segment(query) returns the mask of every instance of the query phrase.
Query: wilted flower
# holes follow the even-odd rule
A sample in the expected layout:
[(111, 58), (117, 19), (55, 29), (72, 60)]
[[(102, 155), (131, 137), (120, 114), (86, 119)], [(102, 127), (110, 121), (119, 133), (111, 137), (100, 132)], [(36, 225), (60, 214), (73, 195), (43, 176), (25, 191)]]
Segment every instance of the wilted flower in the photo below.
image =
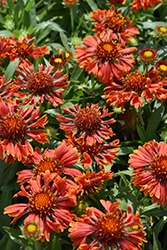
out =
[(135, 14), (138, 10), (139, 10), (143, 8), (145, 11), (146, 11), (148, 7), (152, 8), (158, 3), (162, 3), (162, 0), (137, 0), (133, 1), (131, 5), (133, 6), (129, 9), (134, 9)]

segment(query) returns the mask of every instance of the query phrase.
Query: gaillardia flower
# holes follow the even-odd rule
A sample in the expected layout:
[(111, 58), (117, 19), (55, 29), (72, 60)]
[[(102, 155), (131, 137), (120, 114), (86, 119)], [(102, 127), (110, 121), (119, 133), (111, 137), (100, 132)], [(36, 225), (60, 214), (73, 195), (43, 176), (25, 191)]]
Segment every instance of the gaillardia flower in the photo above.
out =
[(68, 78), (67, 74), (62, 75), (63, 71), (64, 70), (58, 70), (53, 73), (54, 68), (55, 67), (51, 66), (38, 65), (39, 70), (36, 73), (34, 70), (34, 66), (29, 61), (25, 59), (25, 63), (19, 66), (21, 67), (16, 69), (17, 73), (23, 78), (17, 77), (14, 81), (14, 83), (21, 89), (26, 89), (26, 93), (19, 93), (21, 98), (26, 98), (23, 102), (24, 104), (28, 103), (33, 104), (37, 104), (35, 103), (42, 104), (44, 100), (44, 96), (47, 101), (48, 101), (55, 107), (62, 104), (62, 96), (59, 94), (64, 92), (64, 88), (68, 86), (70, 82), (66, 82), (64, 81)]
[(109, 2), (116, 5), (125, 4), (126, 2), (126, 0), (108, 0)]
[(106, 83), (114, 77), (118, 78), (126, 72), (128, 72), (132, 69), (135, 62), (132, 56), (134, 52), (138, 50), (135, 47), (123, 48), (124, 44), (116, 43), (113, 39), (113, 33), (110, 29), (106, 32), (102, 32), (94, 36), (88, 36), (83, 39), (83, 44), (86, 46), (78, 45), (75, 46), (76, 50), (75, 51), (77, 59), (76, 61), (79, 62), (79, 67), (85, 69), (89, 74), (93, 73), (94, 76), (99, 78), (100, 81)]
[(146, 11), (148, 7), (152, 8), (158, 3), (162, 3), (162, 0), (137, 0), (133, 1), (131, 5), (133, 6), (129, 9), (134, 9), (135, 14), (138, 10), (139, 10), (143, 8), (145, 11)]
[(158, 98), (162, 101), (166, 100), (167, 96), (167, 89), (164, 88), (164, 86), (167, 86), (167, 77), (162, 80), (160, 76), (158, 76), (158, 71), (153, 67), (147, 72), (140, 72), (137, 70), (134, 72), (126, 74), (126, 76), (119, 79), (116, 79), (107, 84), (105, 88), (106, 92), (103, 94), (105, 94), (105, 98), (110, 105), (118, 107), (124, 108), (125, 103), (130, 101), (130, 105), (135, 107), (136, 108), (137, 108), (144, 105), (144, 102), (141, 97), (144, 97), (148, 103), (150, 99), (154, 99)]
[(76, 205), (76, 197), (68, 192), (66, 182), (65, 184), (65, 179), (63, 179), (58, 175), (54, 173), (51, 174), (48, 170), (43, 175), (43, 179), (39, 174), (35, 180), (31, 179), (29, 182), (29, 187), (28, 185), (26, 190), (22, 185), (20, 190), (14, 197), (22, 196), (28, 198), (28, 203), (20, 203), (11, 205), (5, 208), (4, 214), (7, 214), (15, 219), (10, 224), (14, 224), (19, 218), (28, 213), (28, 215), (24, 221), (26, 223), (31, 220), (38, 221), (41, 229), (42, 229), (41, 233), (45, 235), (40, 237), (43, 242), (45, 240), (49, 241), (50, 233), (54, 232), (58, 233), (62, 231), (68, 227), (74, 215), (68, 208)]
[(47, 135), (44, 129), (35, 129), (33, 128), (40, 127), (44, 128), (47, 123), (47, 116), (45, 115), (39, 119), (40, 113), (40, 108), (36, 109), (32, 106), (28, 108), (19, 108), (15, 105), (9, 102), (9, 101), (5, 103), (1, 98), (0, 100), (0, 143), (1, 145), (0, 150), (0, 154), (1, 158), (5, 158), (5, 151), (7, 155), (6, 161), (12, 162), (12, 160), (25, 161), (28, 156), (33, 153), (33, 149), (31, 145), (27, 139), (26, 140), (27, 136), (40, 143), (44, 143), (48, 142)]
[(112, 39), (119, 39), (121, 43), (124, 43), (129, 41), (129, 39), (139, 34), (139, 30), (138, 29), (134, 27), (134, 25), (133, 21), (130, 21), (128, 17), (129, 16), (124, 17), (121, 15), (121, 11), (117, 11), (114, 6), (115, 5), (112, 5), (109, 10), (102, 10), (98, 9), (97, 11), (93, 11), (91, 15), (91, 18), (95, 20), (97, 22), (94, 22), (95, 29), (94, 29), (96, 33), (111, 30), (112, 32)]
[(75, 177), (80, 174), (80, 171), (74, 168), (69, 167), (77, 163), (79, 159), (79, 155), (77, 152), (76, 148), (74, 148), (70, 145), (68, 145), (64, 142), (63, 141), (55, 150), (51, 149), (51, 150), (46, 149), (43, 154), (42, 154), (40, 149), (38, 148), (34, 151), (32, 156), (30, 156), (26, 163), (27, 166), (27, 163), (33, 163), (34, 165), (34, 169), (32, 170), (26, 169), (28, 170), (23, 170), (18, 173), (18, 181), (22, 184), (29, 181), (32, 178), (37, 177), (38, 174), (44, 173), (48, 170), (52, 173), (56, 173), (60, 175), (62, 178), (62, 175), (69, 175), (74, 178)]
[(115, 122), (116, 121), (112, 118), (108, 120), (103, 120), (103, 118), (111, 116), (113, 112), (108, 113), (108, 110), (105, 108), (103, 108), (102, 115), (100, 110), (99, 109), (98, 104), (90, 104), (92, 105), (87, 104), (86, 107), (81, 109), (81, 105), (76, 104), (76, 105), (69, 108), (65, 107), (61, 109), (66, 112), (68, 114), (74, 118), (70, 118), (63, 116), (65, 115), (57, 114), (57, 119), (60, 123), (60, 129), (64, 130), (65, 131), (77, 131), (77, 136), (80, 137), (86, 138), (86, 142), (91, 145), (96, 141), (100, 143), (102, 143), (105, 139), (109, 139), (113, 134), (112, 129), (108, 126), (111, 124)]
[(50, 58), (50, 64), (55, 67), (60, 68), (64, 66), (67, 60), (66, 61), (66, 57), (62, 57), (64, 56), (61, 54), (57, 54), (53, 56)]
[(158, 56), (157, 50), (153, 48), (141, 48), (143, 49), (139, 50), (138, 54), (142, 62), (146, 64), (147, 63), (151, 63), (155, 62), (155, 61)]
[(156, 69), (160, 72), (158, 73), (164, 77), (165, 76), (167, 76), (167, 62), (162, 60), (161, 60), (156, 63)]
[(147, 195), (148, 192), (151, 198), (152, 196), (152, 201), (153, 203), (157, 203), (158, 205), (162, 204), (164, 207), (166, 203), (167, 191), (167, 143), (163, 142), (159, 142), (159, 143), (154, 140), (152, 140), (142, 146), (141, 146), (136, 150), (134, 150), (133, 154), (130, 154), (130, 158), (129, 163), (130, 163), (130, 167), (134, 169), (134, 171), (131, 175), (136, 175), (132, 178), (134, 186), (138, 186), (141, 187), (140, 191), (144, 191), (144, 195)]
[(86, 215), (82, 215), (82, 218), (76, 218), (77, 221), (71, 223), (71, 228), (69, 229), (71, 238), (73, 242), (74, 247), (80, 246), (76, 250), (101, 250), (105, 249), (118, 250), (141, 250), (142, 242), (146, 242), (144, 229), (142, 226), (140, 218), (140, 214), (138, 211), (134, 216), (132, 213), (131, 207), (127, 206), (127, 212), (123, 213), (118, 207), (122, 202), (116, 202), (112, 204), (110, 201), (101, 200), (101, 202), (107, 213), (105, 213), (94, 207), (88, 207)]
[[(10, 38), (9, 40), (9, 38), (5, 38), (1, 36), (0, 37), (0, 58), (8, 58), (10, 54), (11, 50)], [(2, 64), (1, 60), (0, 63), (1, 64)]]
[(76, 4), (78, 0), (64, 0), (65, 4), (71, 6), (72, 6)]
[[(24, 236), (28, 237), (26, 238), (30, 238), (32, 237), (36, 239), (39, 239), (41, 235), (41, 233), (43, 229), (41, 227), (40, 229), (39, 221), (37, 220), (36, 221), (32, 220), (30, 221), (25, 222), (24, 220), (24, 224), (21, 228), (21, 230)], [(35, 219), (37, 219), (37, 218), (36, 216)]]
[[(119, 156), (116, 154), (119, 152), (119, 148), (114, 148), (117, 147), (118, 147), (119, 140), (117, 139), (111, 142), (107, 143), (100, 143), (96, 141), (91, 145), (87, 143), (85, 139), (83, 137), (77, 138), (76, 138), (74, 133), (72, 132), (69, 133), (66, 133), (67, 141), (65, 138), (66, 143), (67, 143), (74, 146), (72, 147), (76, 147), (79, 152), (81, 152), (81, 155), (84, 159), (81, 160), (81, 164), (84, 164), (84, 168), (86, 169), (90, 166), (92, 165), (92, 160), (94, 159), (99, 165), (100, 169), (103, 168), (103, 165), (108, 165), (108, 164), (112, 166), (113, 165), (113, 161), (115, 158), (115, 156)], [(115, 135), (114, 132), (113, 135)]]
[(155, 30), (157, 34), (163, 37), (166, 37), (167, 35), (167, 27), (165, 26), (157, 26)]

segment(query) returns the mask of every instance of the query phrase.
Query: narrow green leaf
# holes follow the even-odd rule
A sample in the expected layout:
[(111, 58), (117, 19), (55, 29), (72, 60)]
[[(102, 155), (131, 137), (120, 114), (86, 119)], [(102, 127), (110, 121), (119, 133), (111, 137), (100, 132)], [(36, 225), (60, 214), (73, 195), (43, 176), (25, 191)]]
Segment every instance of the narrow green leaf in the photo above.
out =
[(35, 0), (32, 0), (29, 2), (28, 3), (26, 7), (25, 10), (28, 12), (32, 6)]
[(154, 232), (153, 237), (153, 250), (162, 250), (162, 248), (160, 242), (159, 242), (157, 237), (156, 236)]
[(96, 1), (90, 0), (86, 0), (88, 4), (93, 11), (95, 11), (99, 8), (98, 7), (95, 2)]
[(0, 23), (4, 24), (5, 22), (3, 17), (0, 13)]
[(154, 232), (157, 237), (159, 233), (163, 228), (167, 221), (167, 216), (163, 216), (158, 223), (154, 226), (153, 231)]
[(16, 58), (15, 61), (11, 61), (7, 67), (5, 73), (5, 77), (8, 82), (13, 76), (17, 67), (19, 62), (19, 58)]
[(56, 250), (54, 249), (58, 250), (61, 250), (61, 245), (58, 237), (54, 236), (54, 238), (52, 242), (52, 245), (51, 250)]
[(9, 7), (10, 11), (14, 10), (12, 11), (14, 11), (15, 7), (15, 5), (13, 0), (7, 0), (7, 3)]
[(141, 141), (144, 143), (145, 143), (146, 139), (145, 138), (145, 134), (144, 134), (142, 129), (138, 124), (137, 127), (137, 132)]
[(63, 44), (66, 49), (66, 50), (70, 50), (68, 43), (68, 39), (64, 32), (60, 32), (60, 37)]

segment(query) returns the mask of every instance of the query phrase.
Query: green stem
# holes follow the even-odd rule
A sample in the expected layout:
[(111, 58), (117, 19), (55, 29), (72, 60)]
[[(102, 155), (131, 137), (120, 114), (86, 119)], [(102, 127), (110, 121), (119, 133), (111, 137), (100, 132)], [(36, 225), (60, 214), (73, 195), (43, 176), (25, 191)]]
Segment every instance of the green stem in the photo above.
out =
[(156, 48), (158, 44), (161, 39), (162, 38), (159, 38), (154, 46), (154, 48)]
[(141, 111), (141, 106), (139, 106), (138, 111), (139, 109), (139, 114), (140, 120), (142, 127), (144, 133), (145, 131), (144, 123)]
[(74, 23), (73, 10), (71, 6), (70, 9), (70, 14), (71, 20), (71, 24), (72, 34), (74, 31)]
[(147, 47), (149, 43), (152, 38), (152, 36), (149, 37), (151, 38), (149, 38), (147, 43), (145, 47), (147, 48)]

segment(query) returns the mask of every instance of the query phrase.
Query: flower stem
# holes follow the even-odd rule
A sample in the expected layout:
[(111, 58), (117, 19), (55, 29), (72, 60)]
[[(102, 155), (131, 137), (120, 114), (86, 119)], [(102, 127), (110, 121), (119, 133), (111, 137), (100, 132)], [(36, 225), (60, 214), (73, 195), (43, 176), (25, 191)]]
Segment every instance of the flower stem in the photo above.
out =
[(74, 31), (74, 23), (73, 10), (71, 6), (70, 9), (70, 14), (71, 20), (71, 24), (72, 34)]

